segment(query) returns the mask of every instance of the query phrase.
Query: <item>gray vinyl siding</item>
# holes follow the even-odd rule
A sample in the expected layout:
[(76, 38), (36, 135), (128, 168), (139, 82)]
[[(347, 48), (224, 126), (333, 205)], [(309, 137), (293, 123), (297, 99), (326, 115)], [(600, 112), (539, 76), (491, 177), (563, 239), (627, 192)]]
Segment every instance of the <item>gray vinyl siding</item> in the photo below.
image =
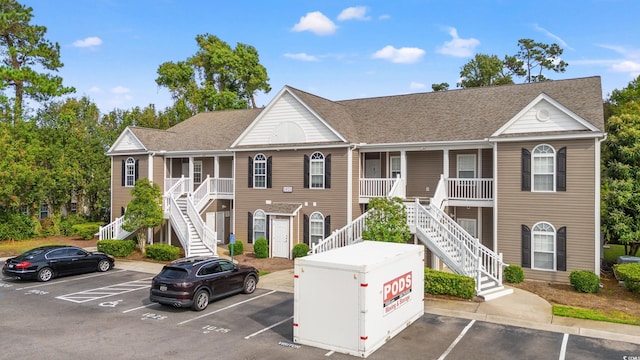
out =
[(482, 149), (482, 166), (481, 172), (479, 177), (484, 178), (493, 178), (493, 150), (491, 149)]
[(443, 170), (442, 151), (434, 151), (414, 152), (410, 151), (406, 153), (407, 155), (407, 183), (406, 194), (409, 199), (417, 197), (423, 198), (432, 197)]
[(162, 157), (154, 156), (153, 158), (152, 156), (153, 162), (153, 182), (157, 184), (160, 188), (161, 192), (164, 192), (164, 160)]
[[(595, 204), (595, 144), (593, 140), (548, 141), (517, 143), (498, 143), (498, 188), (497, 192), (498, 222), (497, 236), (498, 240), (498, 252), (503, 252), (505, 263), (521, 265), (521, 225), (524, 224), (531, 228), (538, 222), (547, 222), (553, 225), (556, 231), (565, 225), (567, 229), (567, 271), (546, 271), (525, 269), (525, 278), (549, 281), (568, 282), (568, 276), (571, 271), (581, 269), (595, 272), (595, 221), (596, 217)], [(566, 146), (567, 150), (567, 191), (546, 193), (525, 191), (521, 191), (521, 149), (526, 148), (530, 151), (536, 146), (543, 143), (553, 146), (556, 151)]]
[[(269, 200), (273, 203), (288, 203), (303, 204), (298, 217), (294, 218), (294, 236), (293, 243), (303, 242), (302, 234), (303, 230), (303, 215), (309, 215), (317, 211), (325, 216), (331, 216), (331, 231), (342, 228), (346, 225), (347, 201), (353, 201), (347, 198), (347, 152), (345, 148), (325, 149), (319, 148), (313, 150), (261, 151), (267, 157), (272, 156), (272, 188), (266, 189), (260, 189), (248, 188), (248, 157), (253, 157), (258, 152), (238, 152), (236, 157), (235, 216), (235, 231), (236, 239), (246, 243), (247, 239), (248, 222), (247, 213), (267, 207), (266, 201)], [(304, 155), (310, 156), (315, 151), (321, 151), (325, 156), (331, 154), (331, 189), (304, 189)], [(283, 192), (283, 187), (291, 187), (293, 192), (287, 193)], [(353, 170), (357, 174), (357, 167)]]
[(224, 178), (232, 178), (233, 176), (233, 157), (229, 156), (224, 156), (226, 157), (220, 157), (219, 160), (219, 177)]

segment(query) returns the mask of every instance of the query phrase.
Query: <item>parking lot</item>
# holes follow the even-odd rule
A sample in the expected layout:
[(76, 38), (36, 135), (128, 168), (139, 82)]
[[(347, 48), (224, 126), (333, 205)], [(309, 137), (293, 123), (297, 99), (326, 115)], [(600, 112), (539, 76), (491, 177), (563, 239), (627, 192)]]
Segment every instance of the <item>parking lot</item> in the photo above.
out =
[[(259, 288), (254, 294), (233, 296), (211, 303), (205, 311), (200, 312), (163, 306), (148, 301), (151, 274), (121, 269), (117, 267), (109, 272), (59, 278), (43, 283), (3, 278), (0, 282), (0, 353), (19, 359), (45, 356), (49, 359), (64, 359), (90, 356), (95, 359), (157, 359), (187, 357), (197, 359), (354, 359), (348, 355), (293, 343), (293, 294)], [(528, 358), (551, 359), (640, 359), (640, 345), (616, 341), (528, 329), (444, 316), (426, 314), (371, 355), (368, 359), (486, 359)]]

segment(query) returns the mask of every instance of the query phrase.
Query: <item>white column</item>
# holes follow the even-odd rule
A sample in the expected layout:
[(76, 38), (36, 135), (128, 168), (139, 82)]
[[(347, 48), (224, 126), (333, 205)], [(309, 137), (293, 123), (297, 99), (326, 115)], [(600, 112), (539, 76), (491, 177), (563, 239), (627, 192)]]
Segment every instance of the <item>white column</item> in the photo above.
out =
[(498, 186), (498, 165), (497, 142), (493, 144), (493, 199), (493, 251), (498, 254), (498, 233), (497, 229), (498, 225), (498, 196), (497, 192)]
[(447, 149), (443, 149), (443, 165), (442, 174), (443, 174), (445, 178), (449, 178), (449, 150)]
[(194, 184), (194, 158), (195, 157), (191, 156), (189, 158), (189, 176), (188, 176), (190, 180), (189, 179), (190, 186), (189, 193), (191, 193), (194, 189), (193, 190)]
[(405, 181), (405, 185), (407, 181), (407, 161), (406, 150), (402, 150), (400, 153), (401, 167), (401, 178)]
[(482, 149), (478, 149), (477, 158), (477, 168), (478, 166), (477, 173), (477, 178), (481, 178), (483, 177), (482, 170)]
[(600, 139), (595, 139), (595, 162), (594, 167), (595, 172), (594, 176), (595, 180), (594, 199), (594, 220), (595, 229), (594, 227), (595, 235), (595, 265), (594, 272), (600, 277), (600, 263), (602, 247), (600, 231), (601, 211), (601, 204), (600, 200), (601, 192), (600, 188), (601, 186), (601, 177), (600, 173), (601, 169), (601, 159), (600, 155), (601, 147), (601, 141), (605, 141), (605, 138)]
[(482, 212), (483, 207), (478, 207), (477, 210), (477, 237), (479, 240), (481, 244), (482, 242), (482, 225), (483, 221)]
[(149, 154), (148, 157), (148, 178), (151, 183), (155, 182), (154, 181), (153, 166), (154, 156), (151, 154)]
[(346, 208), (347, 212), (346, 217), (346, 223), (348, 224), (352, 222), (353, 216), (353, 150), (350, 146), (347, 149), (347, 195), (346, 199), (347, 201)]
[(220, 167), (219, 156), (217, 155), (215, 156), (214, 157), (214, 178), (219, 178), (219, 165)]

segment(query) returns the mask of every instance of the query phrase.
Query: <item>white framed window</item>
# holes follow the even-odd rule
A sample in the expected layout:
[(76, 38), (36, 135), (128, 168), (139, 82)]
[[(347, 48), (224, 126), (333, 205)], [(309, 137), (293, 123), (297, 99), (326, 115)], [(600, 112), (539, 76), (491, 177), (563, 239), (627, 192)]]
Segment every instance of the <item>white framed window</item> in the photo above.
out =
[(533, 191), (555, 191), (555, 151), (551, 146), (544, 144), (534, 147), (532, 154), (532, 175)]
[(457, 157), (457, 178), (476, 178), (476, 154), (458, 154)]
[(477, 239), (477, 220), (475, 219), (462, 218), (458, 218), (457, 221), (460, 226), (472, 236)]
[(194, 161), (194, 172), (193, 176), (195, 185), (196, 184), (200, 184), (202, 182), (203, 166), (203, 165), (202, 161), (198, 160), (199, 161)]
[(128, 187), (133, 187), (135, 184), (135, 161), (136, 160), (131, 157), (130, 157), (126, 159), (125, 166), (125, 186)]
[(320, 189), (324, 188), (325, 170), (325, 158), (323, 154), (319, 152), (316, 152), (311, 155), (310, 160), (310, 188)]
[(401, 165), (400, 156), (390, 156), (390, 172), (391, 178), (395, 179), (401, 175)]
[(314, 212), (309, 219), (309, 227), (310, 245), (319, 243), (320, 241), (324, 239), (324, 216), (318, 212)]
[(260, 238), (266, 238), (266, 215), (264, 211), (260, 210), (255, 210), (253, 218), (253, 237), (254, 241)]
[(267, 188), (267, 160), (264, 154), (258, 154), (254, 157), (253, 166), (253, 188)]
[(539, 222), (532, 229), (532, 259), (531, 263), (533, 269), (552, 270), (556, 270), (556, 265), (555, 261), (556, 257), (556, 230), (551, 224), (544, 222)]
[(40, 219), (45, 219), (49, 217), (48, 206), (48, 204), (41, 204), (40, 211), (39, 210)]

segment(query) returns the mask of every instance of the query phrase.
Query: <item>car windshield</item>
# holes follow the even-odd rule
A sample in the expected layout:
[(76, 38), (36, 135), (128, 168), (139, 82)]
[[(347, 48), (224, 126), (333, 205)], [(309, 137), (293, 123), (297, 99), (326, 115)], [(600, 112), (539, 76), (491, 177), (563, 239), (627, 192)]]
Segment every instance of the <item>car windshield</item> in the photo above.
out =
[(32, 259), (36, 256), (43, 253), (46, 250), (42, 248), (36, 248), (31, 250), (30, 250), (16, 257), (16, 260), (19, 260)]
[(188, 273), (186, 270), (178, 268), (170, 267), (164, 267), (162, 271), (160, 272), (159, 277), (161, 277), (167, 279), (176, 279), (178, 280), (187, 278)]

